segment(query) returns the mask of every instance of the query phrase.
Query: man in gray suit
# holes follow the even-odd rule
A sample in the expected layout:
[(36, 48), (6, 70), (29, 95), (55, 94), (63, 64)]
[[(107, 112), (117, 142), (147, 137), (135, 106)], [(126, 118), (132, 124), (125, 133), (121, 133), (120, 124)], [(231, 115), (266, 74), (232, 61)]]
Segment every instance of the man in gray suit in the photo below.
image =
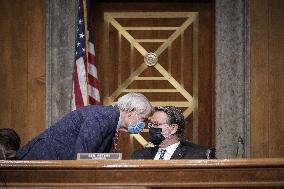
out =
[(184, 117), (180, 109), (173, 106), (165, 106), (156, 108), (154, 113), (152, 117), (151, 116), (151, 121), (148, 125), (149, 129), (149, 140), (156, 146), (141, 149), (136, 151), (132, 154), (132, 159), (150, 159), (159, 160), (182, 159), (210, 159), (215, 158), (215, 149), (209, 149), (185, 140), (184, 139), (184, 132), (185, 124)]

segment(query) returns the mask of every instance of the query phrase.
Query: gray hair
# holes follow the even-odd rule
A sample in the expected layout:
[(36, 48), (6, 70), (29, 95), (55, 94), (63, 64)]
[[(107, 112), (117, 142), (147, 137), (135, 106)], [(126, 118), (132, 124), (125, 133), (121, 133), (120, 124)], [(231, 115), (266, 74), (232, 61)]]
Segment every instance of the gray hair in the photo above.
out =
[(120, 110), (125, 111), (135, 109), (136, 113), (139, 114), (140, 114), (148, 110), (151, 112), (153, 111), (153, 108), (149, 101), (143, 94), (139, 93), (129, 93), (119, 98), (116, 104), (116, 105)]

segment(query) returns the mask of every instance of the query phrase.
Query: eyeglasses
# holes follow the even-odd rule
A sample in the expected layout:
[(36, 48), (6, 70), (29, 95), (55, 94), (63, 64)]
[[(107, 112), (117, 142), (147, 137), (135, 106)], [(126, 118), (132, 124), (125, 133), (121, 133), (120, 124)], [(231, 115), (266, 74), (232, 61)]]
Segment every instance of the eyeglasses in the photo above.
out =
[(168, 124), (166, 123), (159, 123), (156, 121), (154, 122), (149, 122), (148, 124), (148, 128), (159, 127), (162, 125)]
[(144, 122), (147, 122), (149, 120), (143, 115), (135, 113), (135, 116), (137, 120), (140, 120)]

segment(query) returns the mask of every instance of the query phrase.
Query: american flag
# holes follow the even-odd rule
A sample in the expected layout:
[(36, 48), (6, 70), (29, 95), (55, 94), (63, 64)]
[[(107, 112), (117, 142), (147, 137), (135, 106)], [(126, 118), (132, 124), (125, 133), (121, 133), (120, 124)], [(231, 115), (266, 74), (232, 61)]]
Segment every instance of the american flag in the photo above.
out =
[[(95, 65), (95, 53), (94, 49), (93, 36), (92, 32), (89, 32), (90, 24), (88, 17), (89, 7), (90, 9), (89, 3), (86, 3), (86, 0), (79, 0), (78, 10), (77, 29), (75, 52), (75, 59), (73, 75), (73, 89), (72, 106), (72, 110), (78, 109), (83, 106), (89, 105), (100, 104), (100, 99), (98, 81), (97, 69)], [(86, 61), (88, 58), (88, 62)]]

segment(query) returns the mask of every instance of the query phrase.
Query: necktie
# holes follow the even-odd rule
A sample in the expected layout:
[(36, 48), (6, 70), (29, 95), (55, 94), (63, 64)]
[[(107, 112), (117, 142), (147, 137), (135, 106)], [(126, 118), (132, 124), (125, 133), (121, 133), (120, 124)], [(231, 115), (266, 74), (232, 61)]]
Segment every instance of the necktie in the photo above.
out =
[(113, 153), (116, 153), (118, 151), (117, 146), (118, 146), (118, 142), (120, 131), (117, 129), (115, 133), (115, 135), (113, 139), (112, 150)]
[(166, 154), (166, 149), (161, 149), (160, 154), (159, 160), (163, 160), (164, 158), (165, 152)]

